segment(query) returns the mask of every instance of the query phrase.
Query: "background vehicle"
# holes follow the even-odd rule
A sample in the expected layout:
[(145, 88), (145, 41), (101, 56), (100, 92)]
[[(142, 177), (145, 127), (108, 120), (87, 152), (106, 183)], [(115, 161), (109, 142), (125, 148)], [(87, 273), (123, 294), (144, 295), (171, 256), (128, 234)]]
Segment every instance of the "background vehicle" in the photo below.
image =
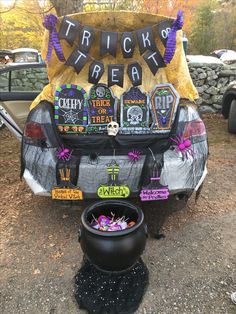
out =
[(1, 129), (5, 126), (3, 121), (0, 117), (0, 129)]
[(236, 133), (236, 81), (234, 81), (230, 83), (225, 93), (224, 94), (222, 102), (222, 113), (225, 118), (228, 119), (228, 129), (230, 133)]
[(33, 63), (41, 61), (39, 59), (39, 57), (38, 50), (30, 48), (20, 48), (12, 50), (12, 58), (14, 63)]
[(215, 50), (215, 51), (211, 53), (211, 55), (218, 58), (223, 62), (227, 64), (235, 63), (236, 61), (236, 51), (232, 50), (224, 49), (220, 49), (222, 50)]
[(17, 137), (17, 138), (21, 140), (23, 132), (23, 128), (27, 117), (29, 112), (29, 107), (31, 103), (41, 91), (44, 86), (48, 83), (47, 73), (45, 65), (41, 64), (22, 64), (13, 66), (10, 64), (0, 68), (0, 118), (4, 123)]

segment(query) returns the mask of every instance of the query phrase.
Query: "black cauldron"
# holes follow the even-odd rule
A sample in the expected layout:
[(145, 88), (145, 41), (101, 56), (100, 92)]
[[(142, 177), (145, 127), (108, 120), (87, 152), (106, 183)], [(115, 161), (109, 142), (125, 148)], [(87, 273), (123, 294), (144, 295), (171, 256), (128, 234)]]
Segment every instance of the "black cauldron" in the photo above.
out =
[[(86, 257), (94, 266), (103, 271), (116, 272), (127, 270), (133, 266), (137, 262), (145, 248), (147, 234), (146, 225), (144, 221), (144, 215), (141, 209), (133, 204), (126, 201), (116, 200), (103, 200), (95, 203), (84, 210), (81, 217), (81, 227), (79, 240), (83, 251)], [(110, 232), (97, 230), (91, 227), (91, 223), (94, 217), (98, 217), (101, 215), (106, 215), (110, 216), (112, 211), (116, 217), (120, 217), (124, 216), (136, 222), (135, 225), (127, 229), (119, 231), (114, 231)]]

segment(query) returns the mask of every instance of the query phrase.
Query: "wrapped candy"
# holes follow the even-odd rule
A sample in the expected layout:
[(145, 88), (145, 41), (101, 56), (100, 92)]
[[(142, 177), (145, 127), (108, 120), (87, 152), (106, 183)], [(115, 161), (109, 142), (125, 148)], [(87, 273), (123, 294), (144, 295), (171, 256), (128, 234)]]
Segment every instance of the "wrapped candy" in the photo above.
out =
[(113, 232), (116, 231), (121, 231), (131, 227), (135, 225), (136, 223), (133, 221), (129, 221), (131, 222), (127, 223), (127, 220), (130, 220), (124, 216), (116, 218), (115, 217), (114, 213), (111, 212), (111, 217), (105, 216), (106, 215), (101, 215), (97, 218), (96, 219), (93, 215), (93, 219), (91, 223), (91, 227), (98, 230), (103, 231)]

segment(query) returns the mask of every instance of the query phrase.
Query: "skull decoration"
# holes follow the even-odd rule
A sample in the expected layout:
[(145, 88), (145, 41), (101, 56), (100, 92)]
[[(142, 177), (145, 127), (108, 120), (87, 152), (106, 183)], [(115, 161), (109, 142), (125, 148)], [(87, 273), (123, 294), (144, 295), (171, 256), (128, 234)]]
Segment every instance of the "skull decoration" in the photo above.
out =
[(110, 122), (107, 126), (108, 135), (111, 136), (116, 136), (119, 130), (119, 124), (117, 122), (111, 121), (113, 122)]
[(99, 98), (103, 98), (105, 94), (105, 88), (101, 86), (100, 86), (96, 88), (96, 93)]
[(142, 121), (143, 116), (143, 112), (141, 108), (138, 106), (133, 106), (129, 108), (127, 112), (127, 119), (128, 117), (127, 121), (130, 122), (130, 125), (136, 125), (141, 123)]

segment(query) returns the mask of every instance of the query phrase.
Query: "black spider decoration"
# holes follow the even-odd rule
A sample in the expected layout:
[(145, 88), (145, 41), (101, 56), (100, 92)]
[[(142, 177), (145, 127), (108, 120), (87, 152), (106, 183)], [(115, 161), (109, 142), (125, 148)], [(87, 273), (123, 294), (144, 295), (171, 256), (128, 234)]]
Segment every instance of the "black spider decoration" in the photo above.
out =
[(93, 152), (88, 156), (88, 159), (90, 163), (94, 163), (98, 164), (99, 160), (99, 153)]

